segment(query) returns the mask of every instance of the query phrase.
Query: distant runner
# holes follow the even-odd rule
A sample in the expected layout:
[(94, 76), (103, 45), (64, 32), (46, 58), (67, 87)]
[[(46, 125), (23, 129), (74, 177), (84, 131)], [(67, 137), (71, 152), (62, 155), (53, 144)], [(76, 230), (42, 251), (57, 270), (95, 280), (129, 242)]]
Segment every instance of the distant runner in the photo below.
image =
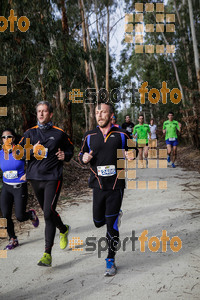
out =
[[(20, 143), (24, 147), (27, 143), (28, 138), (30, 138), (30, 143), (35, 146), (31, 152), (30, 160), (27, 160), (27, 180), (30, 180), (36, 196), (41, 207), (44, 212), (45, 226), (45, 251), (43, 256), (38, 263), (39, 266), (51, 266), (52, 260), (51, 252), (53, 247), (56, 228), (58, 228), (60, 232), (60, 249), (66, 249), (68, 242), (68, 237), (70, 226), (68, 225), (64, 225), (59, 215), (56, 211), (57, 203), (61, 189), (62, 183), (63, 161), (69, 161), (73, 155), (73, 145), (66, 133), (61, 129), (53, 125), (51, 121), (53, 114), (53, 109), (50, 103), (46, 101), (40, 101), (36, 107), (38, 122), (36, 126), (26, 131)], [(40, 155), (42, 159), (36, 159), (33, 154), (39, 153), (41, 150), (38, 149), (39, 145), (43, 145), (45, 148), (45, 153)]]
[(125, 121), (122, 125), (122, 129), (125, 129), (128, 133), (130, 137), (132, 137), (132, 133), (134, 126), (134, 122), (133, 124), (130, 120), (130, 116), (128, 115), (126, 115), (125, 120)]
[[(143, 161), (143, 151), (146, 162), (146, 166), (148, 162), (147, 160), (148, 154), (148, 133), (150, 138), (151, 138), (151, 134), (149, 125), (148, 124), (144, 124), (144, 118), (143, 114), (140, 114), (138, 119), (139, 123), (139, 124), (136, 125), (133, 130), (133, 137), (135, 138), (137, 137), (137, 143), (139, 151), (139, 160)], [(137, 133), (137, 136), (136, 135)]]
[[(177, 155), (177, 147), (178, 143), (177, 134), (177, 129), (180, 133), (181, 131), (181, 123), (180, 123), (177, 121), (173, 120), (174, 116), (174, 114), (173, 112), (169, 112), (168, 115), (168, 120), (163, 123), (163, 132), (165, 135), (165, 139), (167, 146), (167, 151), (168, 155), (167, 160), (169, 164), (171, 160), (170, 157), (172, 151), (172, 167), (174, 168), (176, 167), (175, 164), (174, 165)], [(172, 150), (173, 148), (173, 152)]]
[(157, 132), (157, 125), (154, 124), (154, 120), (152, 117), (150, 120), (149, 128), (150, 126), (151, 136), (152, 141), (153, 139), (157, 139), (156, 130)]
[(150, 119), (150, 123), (149, 125), (151, 133), (151, 139), (150, 137), (150, 136), (148, 136), (151, 141), (151, 148), (156, 148), (157, 146), (157, 135), (156, 133), (157, 129), (157, 125), (154, 124), (154, 118), (152, 118)]
[[(79, 159), (81, 163), (86, 164), (90, 162), (91, 169), (91, 174), (89, 183), (89, 187), (93, 189), (93, 219), (96, 227), (101, 227), (106, 224), (107, 226), (107, 230), (108, 254), (106, 260), (106, 267), (105, 276), (112, 276), (116, 274), (117, 270), (115, 263), (116, 248), (119, 240), (119, 226), (122, 213), (120, 210), (125, 186), (125, 179), (117, 179), (123, 170), (119, 171), (117, 169), (117, 149), (123, 149), (128, 150), (127, 144), (127, 140), (129, 137), (125, 130), (116, 127), (112, 125), (111, 121), (114, 113), (112, 105), (108, 103), (103, 103), (96, 106), (96, 120), (98, 124), (96, 129), (86, 132), (84, 136), (80, 154), (79, 155)], [(133, 151), (127, 152), (125, 150), (125, 156), (133, 160)]]
[(114, 115), (112, 118), (112, 124), (117, 127), (120, 128), (121, 128), (119, 124), (116, 124), (116, 117)]

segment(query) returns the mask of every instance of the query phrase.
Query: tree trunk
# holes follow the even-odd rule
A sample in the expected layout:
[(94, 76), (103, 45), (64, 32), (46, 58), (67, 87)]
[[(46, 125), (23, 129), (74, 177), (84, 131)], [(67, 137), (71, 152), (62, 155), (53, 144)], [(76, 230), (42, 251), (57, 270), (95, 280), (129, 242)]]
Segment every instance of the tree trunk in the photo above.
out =
[[(82, 30), (83, 38), (82, 37), (83, 44), (83, 48), (85, 53), (87, 53), (87, 41), (86, 34), (85, 17), (82, 3), (84, 2), (81, 0), (79, 0), (80, 11), (81, 13), (82, 26)], [(87, 80), (87, 86), (90, 87), (90, 78), (89, 69), (89, 65), (86, 59), (85, 61), (85, 72)]]
[[(106, 51), (106, 89), (109, 94), (109, 26), (110, 28), (109, 23), (109, 8), (108, 4), (106, 8), (107, 10), (107, 36)], [(108, 102), (108, 99), (107, 100)]]
[[(193, 46), (194, 56), (196, 73), (198, 90), (200, 94), (200, 71), (199, 56), (197, 42), (195, 28), (194, 23), (193, 12), (192, 1), (190, 0), (188, 0), (189, 14), (190, 20), (190, 24), (192, 36)], [(192, 98), (193, 104), (193, 111), (195, 118), (196, 116), (197, 122), (195, 123), (196, 125), (196, 130), (195, 147), (199, 148), (199, 144), (198, 129), (198, 119), (197, 114), (198, 116), (196, 104), (195, 97)]]
[[(85, 20), (85, 25), (86, 37), (87, 45), (89, 53), (89, 57), (92, 70), (93, 74), (95, 89), (96, 89), (96, 93), (98, 96), (98, 90), (99, 92), (97, 77), (95, 66), (93, 60), (91, 53), (90, 38), (90, 36), (88, 24), (88, 17), (86, 17), (84, 2), (83, 0), (80, 0), (81, 5), (83, 12), (84, 19), (82, 20)], [(92, 100), (90, 100), (89, 107), (89, 128), (90, 130), (94, 128), (96, 123), (95, 122), (95, 106)], [(88, 70), (88, 77), (90, 81), (90, 79), (89, 72)], [(87, 69), (89, 70), (89, 68)]]
[[(177, 82), (182, 95), (182, 99), (183, 107), (185, 107), (185, 99), (182, 85), (181, 84), (178, 72), (175, 61), (174, 60), (173, 56), (170, 52), (170, 55), (173, 66), (174, 69)], [(169, 44), (163, 32), (161, 32), (161, 33), (166, 44), (169, 45)], [(156, 20), (155, 16), (154, 17)]]
[(99, 28), (98, 19), (97, 4), (97, 0), (95, 0), (95, 8), (96, 22), (97, 36), (98, 48), (99, 53), (100, 51), (100, 35)]
[(61, 0), (62, 14), (62, 28), (63, 32), (67, 34), (68, 36), (69, 34), (69, 30), (67, 17), (66, 13), (65, 2), (64, 0)]
[[(66, 52), (66, 46), (69, 34), (69, 29), (67, 17), (66, 13), (65, 2), (64, 0), (61, 0), (62, 19), (62, 29), (64, 36), (63, 44), (64, 52)], [(67, 135), (68, 134), (72, 139), (73, 134), (72, 117), (72, 104), (69, 100), (66, 106), (67, 116), (64, 117), (64, 122), (63, 120), (64, 128), (64, 130), (66, 126)], [(66, 74), (66, 82), (69, 87), (70, 87), (70, 82)]]
[(85, 102), (82, 104), (84, 105), (84, 109), (85, 119), (85, 125), (86, 123), (85, 128), (87, 132), (89, 128), (88, 127), (88, 119), (87, 106)]
[(45, 64), (41, 63), (40, 71), (38, 72), (39, 74), (39, 82), (41, 87), (41, 91), (42, 101), (46, 101), (46, 98), (45, 89), (43, 85), (42, 79), (43, 75), (43, 71), (44, 65)]
[(192, 1), (190, 0), (188, 0), (189, 11), (190, 23), (192, 36), (193, 46), (194, 56), (195, 62), (195, 66), (197, 79), (197, 83), (199, 92), (200, 92), (200, 70), (199, 59), (199, 55), (198, 51), (196, 35), (195, 30), (194, 23), (193, 12)]
[[(189, 50), (189, 46), (186, 42), (186, 40), (185, 35), (183, 36), (181, 36), (181, 38), (185, 51), (185, 56), (188, 76), (188, 80), (190, 85), (189, 87), (191, 87), (192, 83), (192, 74), (191, 65), (189, 59), (190, 55)], [(182, 21), (179, 12), (177, 8), (176, 0), (174, 0), (174, 3), (177, 17), (179, 25), (180, 26), (181, 26), (185, 33), (186, 32), (187, 32), (185, 24), (185, 20), (183, 15)], [(184, 3), (183, 4), (184, 6)]]
[[(86, 29), (87, 39), (87, 43), (89, 54), (90, 62), (92, 70), (94, 82), (95, 87), (97, 95), (99, 90), (98, 85), (97, 76), (95, 67), (91, 53), (90, 38), (88, 23), (88, 19), (87, 17), (85, 18), (86, 22)], [(86, 15), (85, 13), (85, 9), (84, 5), (83, 0), (81, 0), (82, 2), (84, 13), (84, 15)]]
[[(82, 2), (83, 1), (79, 0), (80, 11), (81, 15), (82, 25), (82, 30), (83, 38), (82, 36), (83, 46), (84, 52), (87, 53), (87, 39), (86, 34), (85, 17)], [(89, 64), (85, 58), (85, 71), (87, 82), (87, 88), (90, 88), (91, 84), (90, 75)], [(86, 132), (88, 129), (88, 122), (87, 109), (87, 105), (84, 101), (84, 110), (85, 116)]]
[[(79, 2), (81, 13), (82, 23), (83, 41), (83, 47), (86, 54), (89, 47), (87, 45), (87, 39), (88, 39), (87, 35), (89, 34), (89, 29), (86, 34), (87, 19), (85, 16), (84, 2), (85, 1), (81, 0)], [(94, 104), (91, 99), (89, 105), (89, 130), (93, 129), (95, 126), (95, 119), (94, 108)], [(87, 81), (87, 88), (90, 88), (91, 86), (90, 73), (89, 68), (89, 64), (86, 59), (85, 62), (85, 70)], [(88, 108), (84, 107), (85, 111), (85, 114), (87, 113), (87, 109)], [(85, 116), (86, 122), (87, 122), (87, 117)], [(87, 126), (87, 124), (86, 123), (86, 128)]]

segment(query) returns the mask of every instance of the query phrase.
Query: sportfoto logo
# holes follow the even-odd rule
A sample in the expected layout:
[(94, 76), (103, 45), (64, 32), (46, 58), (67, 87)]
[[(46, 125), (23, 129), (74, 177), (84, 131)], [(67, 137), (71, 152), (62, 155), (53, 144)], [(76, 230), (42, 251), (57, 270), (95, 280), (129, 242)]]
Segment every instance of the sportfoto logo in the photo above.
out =
[[(135, 237), (135, 232), (133, 229), (131, 237), (126, 237), (122, 240), (119, 239), (118, 244), (114, 245), (115, 251), (119, 251), (122, 247), (122, 251), (125, 252), (126, 250), (126, 245), (128, 241), (131, 241), (132, 247), (132, 251), (135, 251), (135, 242), (139, 240), (140, 246), (140, 250), (143, 254), (147, 248), (152, 252), (157, 252), (162, 246), (161, 250), (164, 254), (167, 250), (167, 242), (170, 242), (170, 247), (171, 251), (175, 252), (179, 252), (182, 247), (182, 241), (178, 236), (174, 236), (170, 239), (167, 235), (167, 230), (162, 230), (162, 235), (159, 239), (157, 236), (153, 236), (148, 239), (148, 230), (144, 230), (139, 237)], [(106, 237), (101, 237), (98, 241), (96, 237), (87, 237), (85, 241), (86, 246), (84, 251), (91, 252), (97, 251), (99, 259), (101, 257), (101, 253), (108, 250), (109, 242)], [(79, 238), (81, 237), (73, 237), (69, 242), (69, 247), (74, 251), (83, 251), (84, 249), (82, 246), (84, 241)]]
[(9, 15), (8, 20), (3, 16), (0, 16), (0, 32), (5, 32), (8, 27), (8, 21), (10, 22), (10, 32), (14, 32), (15, 22), (16, 20), (18, 29), (22, 32), (26, 32), (29, 28), (30, 27), (30, 23), (29, 19), (25, 16), (21, 16), (17, 22), (17, 16), (14, 15), (14, 11), (12, 8), (10, 11), (10, 17)]
[[(4, 96), (7, 95), (7, 76), (0, 76), (0, 95)], [(7, 107), (0, 107), (0, 116), (7, 116)]]
[[(166, 24), (175, 22), (175, 14), (166, 14), (166, 23), (165, 25), (164, 3), (148, 3), (144, 5), (143, 3), (135, 3), (135, 14), (125, 14), (125, 43), (133, 43), (133, 33), (135, 30), (135, 53), (154, 53), (155, 48), (157, 53), (165, 53), (165, 46), (166, 46), (166, 53), (175, 53), (175, 45), (146, 45), (144, 47), (144, 40), (145, 34), (152, 33), (150, 32), (155, 32), (155, 27), (157, 33), (162, 33), (165, 31), (171, 33), (175, 32), (175, 24)], [(154, 17), (157, 24), (144, 24), (144, 6), (145, 8), (145, 13), (152, 13), (156, 10)], [(135, 17), (135, 23), (134, 20), (134, 15)]]
[(125, 149), (117, 149), (117, 177), (119, 180), (126, 179), (126, 183), (127, 189), (143, 189), (154, 190), (159, 189), (164, 190), (162, 189), (167, 189), (167, 180), (159, 180), (137, 181), (136, 171), (140, 169), (167, 169), (167, 149), (158, 149), (160, 150), (155, 149), (157, 146), (157, 140), (148, 140), (148, 166), (145, 160), (136, 160), (136, 151), (129, 148), (136, 147), (138, 142), (138, 147), (142, 147), (146, 146), (146, 140), (139, 139), (137, 142), (129, 139), (127, 141), (127, 145), (130, 150), (128, 150), (128, 155), (129, 159), (125, 159)]
[(138, 93), (140, 97), (140, 104), (145, 104), (145, 95), (148, 95), (148, 101), (152, 104), (157, 104), (162, 98), (162, 104), (167, 104), (168, 98), (170, 98), (170, 101), (174, 104), (179, 104), (182, 98), (182, 92), (177, 88), (173, 88), (170, 92), (170, 90), (167, 86), (167, 82), (163, 81), (160, 91), (155, 88), (148, 90), (147, 85), (148, 87), (148, 82), (143, 82), (138, 90), (132, 84), (132, 87), (123, 91), (118, 88), (113, 89), (109, 92), (104, 88), (100, 89), (98, 93), (97, 93), (95, 88), (88, 88), (83, 92), (79, 89), (73, 89), (69, 94), (69, 100), (73, 103), (79, 104), (85, 102), (85, 104), (97, 103), (97, 101), (102, 102), (110, 102), (114, 104), (118, 103), (121, 101), (125, 102), (129, 96), (130, 98), (131, 104), (135, 104), (135, 93)]
[(17, 160), (21, 160), (24, 155), (24, 153), (26, 153), (26, 160), (30, 160), (31, 151), (32, 149), (34, 157), (38, 160), (42, 160), (42, 159), (47, 157), (47, 154), (48, 150), (43, 145), (39, 144), (34, 147), (32, 144), (30, 144), (30, 138), (26, 138), (26, 145), (25, 143), (24, 148), (20, 145), (18, 144), (13, 147), (11, 143), (12, 143), (12, 138), (8, 138), (5, 142), (5, 143), (2, 147), (4, 151), (4, 158), (5, 160), (9, 160), (9, 152), (11, 149), (13, 157), (13, 158)]
[[(0, 238), (6, 238), (7, 236), (7, 229), (6, 231), (7, 223), (7, 219), (3, 218), (0, 218)], [(7, 258), (7, 250), (0, 250), (0, 258)]]

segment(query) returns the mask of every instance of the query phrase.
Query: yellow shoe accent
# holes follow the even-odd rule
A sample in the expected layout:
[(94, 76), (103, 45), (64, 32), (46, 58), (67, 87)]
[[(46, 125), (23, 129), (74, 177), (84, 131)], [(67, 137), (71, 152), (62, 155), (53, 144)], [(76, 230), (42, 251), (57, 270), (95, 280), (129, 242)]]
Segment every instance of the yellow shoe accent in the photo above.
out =
[(68, 230), (64, 233), (60, 233), (60, 247), (62, 250), (66, 248), (68, 244), (68, 237), (70, 230), (71, 229), (69, 225), (66, 225), (67, 229)]

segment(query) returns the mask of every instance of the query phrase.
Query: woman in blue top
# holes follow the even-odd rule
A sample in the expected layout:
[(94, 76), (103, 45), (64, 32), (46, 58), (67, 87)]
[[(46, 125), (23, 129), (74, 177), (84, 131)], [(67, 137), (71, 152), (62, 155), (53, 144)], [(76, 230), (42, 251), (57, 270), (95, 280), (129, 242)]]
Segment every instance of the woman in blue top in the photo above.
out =
[(14, 224), (12, 220), (12, 212), (13, 202), (15, 205), (15, 214), (18, 221), (22, 222), (30, 219), (34, 227), (38, 227), (39, 223), (39, 220), (36, 214), (35, 210), (32, 209), (26, 212), (26, 208), (28, 195), (26, 177), (24, 169), (25, 165), (25, 160), (14, 159), (14, 154), (12, 151), (15, 145), (16, 139), (17, 137), (15, 133), (12, 129), (5, 129), (2, 134), (3, 148), (0, 152), (0, 167), (3, 172), (3, 185), (1, 193), (0, 205), (3, 217), (7, 219), (7, 230), (10, 240), (9, 244), (4, 248), (7, 250), (11, 250), (19, 245), (17, 237), (14, 230)]

